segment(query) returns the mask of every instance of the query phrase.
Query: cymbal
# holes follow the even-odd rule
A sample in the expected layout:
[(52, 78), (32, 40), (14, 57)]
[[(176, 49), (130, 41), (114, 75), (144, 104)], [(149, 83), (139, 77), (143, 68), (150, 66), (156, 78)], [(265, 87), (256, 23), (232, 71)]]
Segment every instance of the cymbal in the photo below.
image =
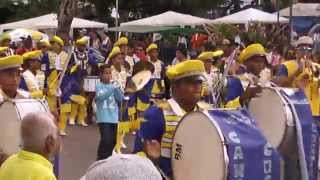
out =
[(144, 88), (144, 86), (148, 83), (151, 78), (152, 75), (150, 71), (148, 70), (144, 70), (137, 73), (137, 74), (132, 77), (132, 81), (135, 86), (136, 91), (138, 91)]
[(152, 74), (149, 70), (143, 70), (134, 75), (131, 79), (131, 81), (128, 81), (127, 88), (126, 86), (125, 92), (129, 93), (133, 93), (138, 91), (144, 88), (144, 86), (148, 83), (151, 78)]

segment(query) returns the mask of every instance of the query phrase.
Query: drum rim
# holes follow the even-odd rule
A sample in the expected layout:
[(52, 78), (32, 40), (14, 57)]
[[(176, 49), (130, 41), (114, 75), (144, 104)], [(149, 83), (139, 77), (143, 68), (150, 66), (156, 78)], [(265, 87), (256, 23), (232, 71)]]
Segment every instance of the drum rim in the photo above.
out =
[[(220, 128), (218, 123), (214, 121), (214, 120), (210, 115), (208, 111), (209, 110), (198, 110), (196, 111), (195, 111), (185, 114), (181, 119), (176, 127), (176, 129), (174, 133), (173, 140), (173, 144), (175, 139), (177, 130), (178, 129), (180, 125), (184, 120), (187, 115), (192, 114), (199, 113), (205, 115), (208, 119), (209, 117), (210, 122), (216, 129), (221, 140), (222, 144), (224, 161), (225, 161), (224, 173), (224, 177), (223, 180), (227, 180), (228, 178), (228, 173), (229, 159), (227, 150), (226, 145), (226, 141)], [(171, 148), (171, 160), (170, 160), (173, 167), (173, 159), (174, 159), (172, 155), (174, 152), (173, 148), (172, 150)], [(174, 176), (174, 171), (173, 173), (173, 178)], [(172, 148), (174, 147), (173, 145)], [(212, 110), (214, 110), (213, 108)]]
[[(293, 113), (288, 101), (287, 98), (283, 97), (282, 93), (281, 92), (282, 89), (286, 89), (287, 88), (279, 87), (265, 87), (262, 89), (267, 89), (276, 93), (279, 97), (282, 103), (282, 108), (285, 114), (286, 122), (285, 121), (286, 126), (291, 127), (293, 127), (292, 123), (289, 123), (289, 121), (294, 122), (293, 116), (288, 112), (289, 110), (292, 114)], [(283, 146), (284, 141), (286, 138), (286, 133), (287, 129), (286, 127), (284, 134), (284, 135), (281, 139), (281, 141), (277, 148), (276, 146), (275, 148), (278, 150)], [(249, 101), (249, 106), (251, 102), (252, 101)], [(249, 112), (251, 113), (249, 107)], [(262, 129), (261, 127), (258, 128)], [(269, 142), (268, 138), (267, 141)], [(266, 137), (264, 134), (263, 135)], [(255, 121), (257, 121), (256, 119)]]

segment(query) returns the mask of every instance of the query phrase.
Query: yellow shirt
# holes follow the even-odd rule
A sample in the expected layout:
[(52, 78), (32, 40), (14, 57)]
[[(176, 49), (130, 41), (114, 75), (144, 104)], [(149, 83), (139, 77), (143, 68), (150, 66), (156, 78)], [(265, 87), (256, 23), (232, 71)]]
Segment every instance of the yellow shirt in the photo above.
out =
[(5, 161), (2, 165), (0, 169), (0, 180), (56, 180), (56, 178), (54, 174), (53, 173), (53, 165), (46, 159), (40, 155), (30, 152), (21, 150), (18, 154), (12, 156)]
[[(309, 81), (309, 82), (305, 88), (304, 89), (305, 94), (310, 103), (310, 106), (312, 111), (312, 115), (315, 116), (320, 116), (320, 105), (319, 86), (319, 79), (313, 75), (310, 69), (304, 69), (303, 72), (295, 79), (297, 80), (301, 79), (304, 75), (308, 74), (310, 78)], [(285, 66), (288, 72), (288, 77), (290, 77), (296, 72), (298, 68), (298, 64), (297, 62), (292, 60), (293, 61), (288, 61), (283, 63)], [(312, 63), (312, 66), (320, 69), (319, 65), (315, 63)], [(295, 86), (293, 83), (293, 87)]]

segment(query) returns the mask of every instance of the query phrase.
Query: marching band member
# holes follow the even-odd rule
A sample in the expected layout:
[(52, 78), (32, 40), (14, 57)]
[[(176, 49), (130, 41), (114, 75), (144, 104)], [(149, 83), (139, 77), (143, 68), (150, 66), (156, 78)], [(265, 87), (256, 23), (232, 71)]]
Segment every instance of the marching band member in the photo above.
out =
[(217, 81), (220, 75), (219, 70), (219, 69), (213, 66), (213, 62), (215, 57), (218, 57), (222, 55), (223, 53), (222, 49), (217, 51), (211, 52), (205, 52), (201, 53), (198, 57), (199, 60), (203, 61), (205, 67), (204, 78), (205, 76), (203, 91), (204, 101), (210, 104), (214, 104), (216, 100), (212, 97), (215, 95), (211, 93), (214, 93), (212, 88), (213, 88), (215, 81)]
[[(20, 80), (21, 76), (20, 77), (21, 66), (23, 62), (23, 57), (19, 55), (12, 55), (8, 56), (4, 56), (0, 57), (0, 104), (4, 101), (14, 99), (21, 99), (30, 98), (30, 94), (27, 92), (19, 89)], [(8, 157), (8, 155), (1, 151), (1, 146), (0, 149), (0, 166), (4, 160)]]
[(129, 41), (127, 37), (122, 37), (118, 39), (119, 40), (115, 42), (114, 47), (119, 47), (124, 59), (122, 63), (123, 63), (124, 67), (127, 69), (128, 73), (128, 74), (132, 73), (133, 67), (135, 63), (133, 58), (129, 56), (128, 55), (128, 49)]
[(63, 50), (64, 42), (61, 38), (57, 36), (53, 36), (50, 41), (51, 46), (51, 50), (48, 52), (49, 62), (49, 70), (47, 80), (47, 85), (48, 89), (47, 96), (48, 104), (51, 111), (57, 111), (57, 103), (58, 97), (57, 99), (58, 93), (57, 95), (58, 88), (58, 84), (60, 73), (63, 69), (62, 67), (64, 66), (67, 60), (68, 54), (64, 51)]
[(201, 107), (197, 104), (201, 97), (202, 81), (203, 81), (202, 77), (205, 70), (203, 62), (199, 60), (189, 60), (168, 68), (167, 73), (168, 78), (172, 81), (172, 98), (168, 100), (158, 101), (155, 104), (145, 111), (144, 116), (145, 121), (142, 124), (141, 128), (137, 134), (135, 145), (135, 152), (143, 151), (149, 158), (155, 162), (159, 162), (160, 168), (164, 176), (172, 177), (171, 158), (171, 152), (173, 137), (177, 126), (182, 117), (188, 112), (195, 111)]
[(149, 62), (153, 64), (154, 68), (154, 70), (152, 80), (153, 81), (152, 84), (151, 97), (155, 99), (161, 99), (164, 97), (165, 89), (164, 79), (165, 75), (165, 65), (162, 61), (158, 59), (159, 54), (158, 50), (158, 46), (156, 44), (152, 43), (153, 44), (150, 44), (146, 50), (147, 54), (148, 52)]
[(119, 86), (123, 93), (126, 86), (127, 78), (127, 72), (123, 64), (122, 52), (121, 52), (120, 48), (116, 46), (117, 47), (114, 47), (108, 57), (109, 61), (111, 65), (113, 81)]
[(24, 65), (26, 69), (23, 73), (22, 76), (20, 84), (20, 88), (25, 90), (29, 92), (33, 98), (42, 98), (44, 97), (44, 93), (45, 73), (40, 70), (41, 68), (41, 59), (42, 53), (39, 49), (35, 51), (31, 51), (23, 54)]
[(226, 104), (224, 105), (228, 108), (235, 108), (247, 105), (248, 101), (258, 93), (262, 91), (260, 85), (258, 85), (259, 81), (259, 77), (262, 71), (266, 68), (267, 62), (266, 56), (266, 52), (264, 48), (261, 44), (251, 44), (240, 53), (239, 59), (239, 63), (244, 65), (246, 69), (246, 73), (245, 73), (240, 77), (235, 77), (235, 76), (228, 78), (227, 83), (227, 90), (225, 98)]
[(37, 48), (41, 50), (42, 54), (41, 61), (41, 70), (44, 74), (45, 75), (44, 88), (44, 95), (47, 95), (48, 89), (48, 83), (47, 85), (48, 80), (47, 80), (49, 76), (51, 71), (50, 67), (50, 63), (48, 53), (49, 49), (51, 46), (49, 40), (40, 40), (37, 44)]
[(3, 34), (0, 39), (0, 47), (8, 47), (8, 49), (6, 50), (9, 55), (13, 55), (15, 54), (13, 49), (11, 49), (11, 43), (10, 45), (11, 41), (11, 38), (9, 34)]
[(311, 37), (305, 36), (301, 36), (296, 43), (296, 60), (290, 60), (285, 62), (281, 64), (275, 78), (274, 77), (274, 82), (283, 87), (295, 87), (304, 90), (305, 94), (309, 101), (311, 108), (312, 114), (315, 119), (320, 119), (320, 107), (319, 84), (319, 77), (320, 65), (312, 61), (312, 55), (313, 41)]

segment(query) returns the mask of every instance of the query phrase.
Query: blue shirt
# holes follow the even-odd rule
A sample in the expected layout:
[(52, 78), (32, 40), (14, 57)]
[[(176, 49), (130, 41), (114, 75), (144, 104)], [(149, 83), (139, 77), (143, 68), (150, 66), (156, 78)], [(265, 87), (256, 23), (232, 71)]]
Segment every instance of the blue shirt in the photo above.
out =
[(119, 115), (119, 108), (118, 104), (123, 100), (124, 96), (119, 88), (115, 88), (112, 84), (107, 84), (100, 82), (96, 85), (96, 100), (97, 112), (97, 122), (100, 123), (118, 123)]

